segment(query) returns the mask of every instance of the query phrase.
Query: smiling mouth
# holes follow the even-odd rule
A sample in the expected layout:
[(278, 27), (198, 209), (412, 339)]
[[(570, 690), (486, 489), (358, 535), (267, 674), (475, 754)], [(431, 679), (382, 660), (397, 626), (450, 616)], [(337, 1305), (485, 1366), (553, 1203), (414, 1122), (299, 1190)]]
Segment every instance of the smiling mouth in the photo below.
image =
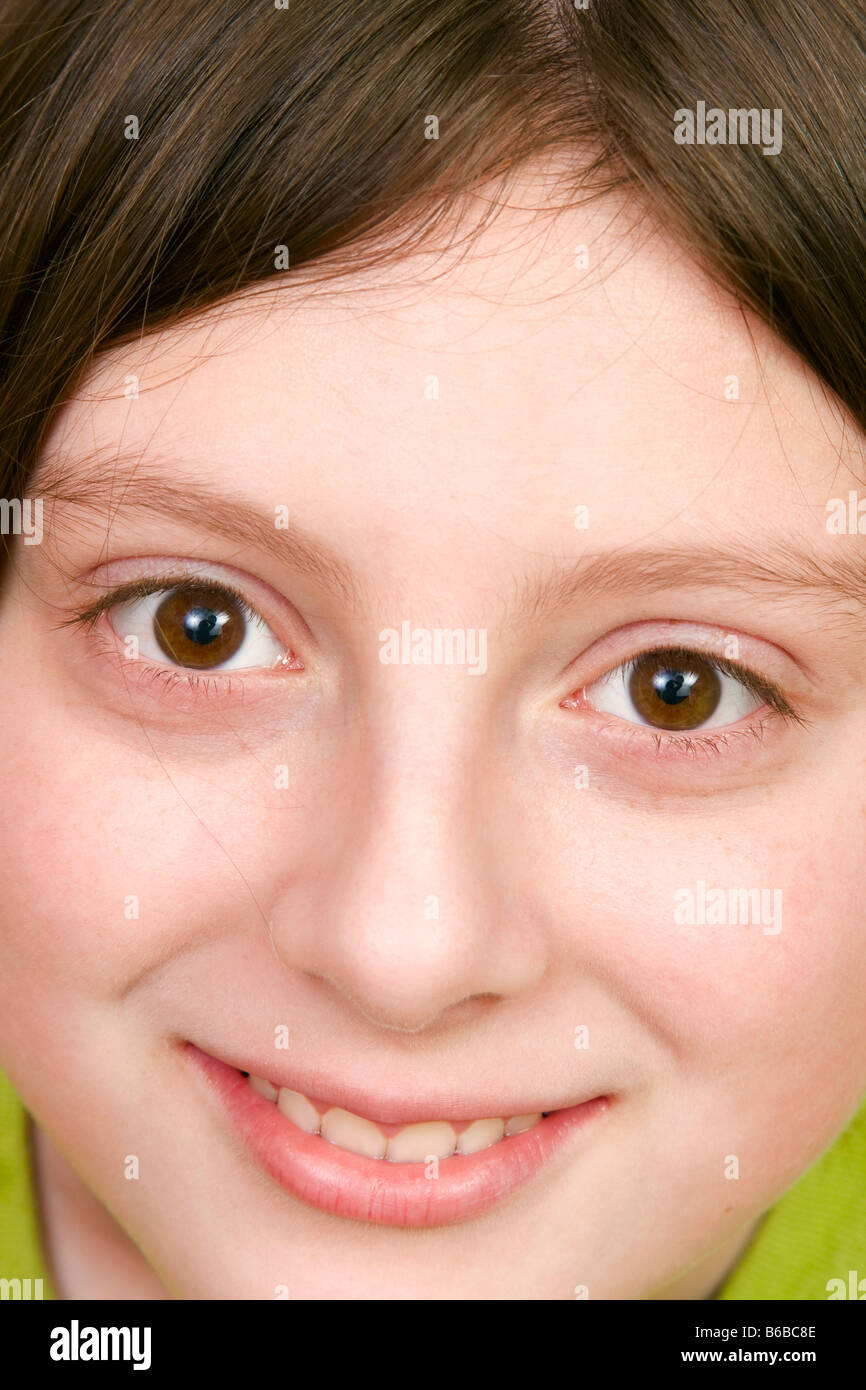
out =
[(253, 1090), (270, 1102), (298, 1128), (311, 1135), (318, 1135), (343, 1151), (372, 1159), (401, 1163), (427, 1163), (433, 1159), (442, 1160), (458, 1155), (471, 1155), (492, 1147), (504, 1139), (531, 1130), (552, 1112), (541, 1112), (497, 1118), (491, 1117), (468, 1121), (430, 1120), (401, 1126), (371, 1121), (348, 1110), (311, 1099), (299, 1092), (277, 1086), (268, 1080), (244, 1072)]
[(416, 1096), (399, 1108), (386, 1102), (380, 1108), (396, 1117), (386, 1122), (359, 1115), (341, 1105), (289, 1088), (221, 1060), (189, 1042), (183, 1046), (200, 1085), (203, 1079), (211, 1105), (216, 1096), (219, 1111), (242, 1141), (249, 1157), (295, 1198), (327, 1214), (398, 1227), (442, 1226), (478, 1216), (532, 1179), (560, 1153), (579, 1144), (581, 1133), (591, 1134), (611, 1104), (612, 1096), (601, 1095), (561, 1109), (473, 1118), (467, 1105), (464, 1118), (440, 1118), (403, 1123), (396, 1119), (401, 1107), (406, 1115), (424, 1115)]

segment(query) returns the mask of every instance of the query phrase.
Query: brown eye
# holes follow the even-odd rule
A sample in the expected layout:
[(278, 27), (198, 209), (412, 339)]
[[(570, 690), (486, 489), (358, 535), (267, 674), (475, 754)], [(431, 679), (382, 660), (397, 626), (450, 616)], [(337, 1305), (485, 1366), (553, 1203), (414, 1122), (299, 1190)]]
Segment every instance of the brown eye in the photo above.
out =
[(186, 586), (172, 591), (162, 598), (153, 618), (154, 635), (163, 653), (180, 665), (198, 668), (216, 668), (235, 655), (244, 640), (247, 623), (239, 601), (227, 593), (199, 586)]
[(722, 696), (722, 684), (719, 672), (711, 662), (694, 653), (673, 650), (645, 654), (634, 662), (628, 682), (628, 691), (635, 710), (643, 721), (659, 729), (677, 731), (696, 729), (707, 722), (717, 710)]
[(180, 585), (120, 601), (109, 610), (111, 625), (124, 642), (132, 642), (134, 651), (143, 658), (164, 662), (184, 668), (205, 671), (228, 669), (271, 668), (286, 656), (285, 650), (259, 615), (241, 598), (215, 584), (200, 582)]

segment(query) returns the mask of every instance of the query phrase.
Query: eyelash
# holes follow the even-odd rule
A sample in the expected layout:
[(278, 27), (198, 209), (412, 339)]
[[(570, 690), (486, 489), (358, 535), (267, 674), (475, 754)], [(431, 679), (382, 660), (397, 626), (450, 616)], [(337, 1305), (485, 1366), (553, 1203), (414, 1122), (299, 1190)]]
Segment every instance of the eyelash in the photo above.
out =
[(741, 729), (722, 729), (718, 733), (701, 735), (673, 734), (651, 729), (644, 729), (639, 726), (628, 726), (628, 732), (621, 735), (628, 740), (633, 739), (642, 743), (652, 742), (657, 757), (681, 756), (694, 761), (703, 756), (719, 756), (724, 750), (732, 747), (735, 743), (739, 746), (742, 740), (752, 740), (758, 744), (762, 742), (769, 724), (777, 718), (788, 718), (774, 710), (761, 720)]
[[(694, 654), (699, 655), (719, 672), (738, 681), (754, 696), (763, 700), (768, 709), (762, 718), (743, 727), (720, 728), (716, 733), (672, 733), (636, 724), (632, 725), (613, 716), (606, 716), (588, 706), (590, 712), (625, 726), (615, 734), (618, 738), (646, 746), (652, 743), (656, 757), (662, 757), (674, 755), (694, 759), (703, 756), (717, 756), (743, 739), (761, 742), (770, 724), (777, 719), (804, 727), (808, 723), (791, 705), (777, 686), (750, 668), (738, 662), (695, 649)], [(647, 647), (637, 651), (602, 675), (606, 677), (624, 676), (637, 660), (649, 656), (663, 656), (671, 650), (669, 645)], [(569, 699), (562, 702), (563, 707), (569, 707)], [(580, 693), (584, 698), (587, 687), (583, 687)]]
[[(175, 576), (162, 576), (130, 581), (107, 592), (86, 609), (76, 613), (60, 626), (77, 624), (88, 630), (92, 630), (101, 615), (121, 603), (136, 598), (144, 598), (159, 593), (167, 593), (190, 582), (190, 576), (186, 574)], [(238, 606), (247, 621), (256, 616), (256, 612), (242, 593), (228, 582), (207, 580), (207, 586), (216, 592), (230, 597)]]

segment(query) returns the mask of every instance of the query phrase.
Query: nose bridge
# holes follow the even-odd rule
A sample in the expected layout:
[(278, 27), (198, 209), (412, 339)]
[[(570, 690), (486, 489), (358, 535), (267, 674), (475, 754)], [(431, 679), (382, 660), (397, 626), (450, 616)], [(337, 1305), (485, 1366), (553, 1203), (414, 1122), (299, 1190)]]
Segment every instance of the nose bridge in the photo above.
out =
[(386, 811), (401, 809), (405, 832), (432, 808), (444, 811), (448, 806), (456, 817), (471, 807), (472, 787), (488, 754), (485, 730), (486, 684), (456, 670), (438, 668), (417, 670), (410, 667), (391, 672), (386, 668), (380, 679), (381, 690), (377, 699), (378, 716), (369, 727), (367, 774)]
[(370, 680), (363, 746), (359, 751), (364, 767), (364, 778), (386, 810), (399, 802), (410, 822), (424, 814), (425, 807), (449, 808), (454, 816), (470, 808), (478, 772), (491, 754), (489, 733), (492, 711), (491, 681), (487, 673), (473, 676), (465, 665), (381, 664)]
[(453, 728), (449, 736), (439, 727), (427, 725), (426, 747), (406, 747), (401, 741), (391, 747), (385, 759), (378, 759), (372, 781), (373, 792), (365, 834), (357, 841), (354, 856), (358, 886), (372, 874), (371, 888), (377, 882), (383, 885), (383, 899), (396, 908), (402, 906), (411, 921), (416, 906), (423, 900), (427, 921), (446, 921), (429, 897), (436, 897), (439, 908), (449, 904), (449, 922), (458, 914), (466, 918), (482, 900), (495, 893), (495, 873), (486, 860), (484, 846), (476, 832), (474, 769), (479, 760), (462, 747)]
[(495, 913), (496, 877), (474, 828), (477, 772), (485, 757), (475, 738), (477, 698), (468, 691), (449, 693), (454, 673), (438, 681), (439, 672), (400, 670), (361, 753), (367, 796), (363, 824), (350, 828), (344, 844), (345, 859), (334, 907), (334, 928), (347, 964), (362, 974), (371, 993), (386, 991), (395, 999), (416, 999), (421, 1012), (429, 1014), (478, 990), (484, 955), (490, 951), (489, 914)]

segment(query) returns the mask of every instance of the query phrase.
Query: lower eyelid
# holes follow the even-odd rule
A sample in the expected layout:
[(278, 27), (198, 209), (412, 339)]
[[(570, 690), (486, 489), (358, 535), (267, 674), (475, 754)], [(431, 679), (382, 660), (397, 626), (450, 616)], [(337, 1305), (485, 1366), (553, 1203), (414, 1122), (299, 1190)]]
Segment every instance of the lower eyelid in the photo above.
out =
[(291, 677), (293, 683), (305, 674), (307, 668), (289, 651), (286, 663), (270, 668), (197, 669), (157, 662), (141, 656), (133, 658), (125, 656), (121, 640), (103, 613), (96, 617), (89, 635), (91, 652), (103, 670), (103, 676), (131, 697), (138, 693), (142, 700), (148, 700), (176, 713), (195, 713), (205, 707), (211, 712), (237, 707), (239, 703), (248, 706), (279, 696), (283, 699), (288, 688), (284, 682)]
[(727, 755), (734, 761), (739, 753), (744, 754), (761, 746), (777, 725), (785, 723), (784, 717), (767, 705), (762, 705), (746, 721), (701, 732), (700, 728), (692, 731), (671, 733), (645, 724), (633, 723), (586, 708), (585, 713), (595, 721), (595, 735), (614, 757), (645, 759), (650, 763), (693, 764), (703, 758), (711, 765)]

